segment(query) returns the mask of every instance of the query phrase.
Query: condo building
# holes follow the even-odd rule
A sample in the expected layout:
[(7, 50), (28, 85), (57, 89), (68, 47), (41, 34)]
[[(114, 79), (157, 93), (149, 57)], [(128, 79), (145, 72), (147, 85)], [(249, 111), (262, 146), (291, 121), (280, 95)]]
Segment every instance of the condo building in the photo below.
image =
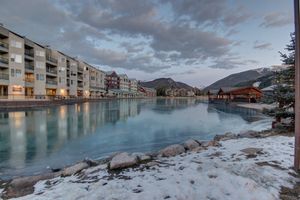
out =
[(105, 72), (75, 57), (72, 57), (62, 52), (53, 49), (48, 46), (41, 45), (0, 25), (0, 99), (9, 99), (14, 100), (21, 99), (55, 99), (78, 98), (100, 98), (105, 96), (128, 97), (135, 97), (139, 95), (137, 79), (129, 79), (126, 74), (118, 75), (115, 71)]

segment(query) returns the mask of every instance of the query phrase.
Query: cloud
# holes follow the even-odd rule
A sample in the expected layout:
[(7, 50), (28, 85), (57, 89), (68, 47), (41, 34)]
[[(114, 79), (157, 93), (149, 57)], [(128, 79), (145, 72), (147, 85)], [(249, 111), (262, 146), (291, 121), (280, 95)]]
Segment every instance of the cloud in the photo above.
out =
[(241, 58), (237, 57), (226, 57), (228, 58), (224, 58), (216, 59), (212, 65), (208, 66), (209, 67), (215, 69), (232, 69), (244, 66), (256, 64), (259, 63), (255, 60), (242, 60)]
[(263, 42), (255, 41), (254, 44), (253, 48), (255, 49), (262, 50), (272, 50), (272, 44), (267, 42)]
[(292, 23), (293, 23), (293, 15), (290, 11), (290, 13), (282, 12), (273, 12), (264, 16), (263, 22), (259, 25), (262, 27), (268, 28), (281, 27), (286, 26)]

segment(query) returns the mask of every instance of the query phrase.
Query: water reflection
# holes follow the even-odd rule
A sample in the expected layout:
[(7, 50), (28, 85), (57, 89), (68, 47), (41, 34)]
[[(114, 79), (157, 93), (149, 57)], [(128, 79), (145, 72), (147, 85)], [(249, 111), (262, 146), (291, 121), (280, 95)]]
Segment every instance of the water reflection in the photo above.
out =
[(156, 99), (134, 100), (127, 99), (121, 100), (94, 102), (54, 107), (40, 110), (21, 112), (0, 113), (0, 178), (6, 178), (17, 175), (31, 174), (45, 170), (47, 166), (56, 167), (60, 167), (77, 161), (87, 156), (94, 158), (109, 154), (112, 152), (124, 150), (133, 151), (145, 151), (154, 150), (168, 144), (178, 142), (191, 137), (197, 137), (201, 139), (208, 139), (218, 134), (231, 130), (234, 124), (240, 124), (242, 127), (235, 127), (236, 131), (247, 128), (253, 127), (254, 125), (244, 120), (247, 113), (238, 115), (226, 114), (226, 112), (219, 112), (196, 99)]

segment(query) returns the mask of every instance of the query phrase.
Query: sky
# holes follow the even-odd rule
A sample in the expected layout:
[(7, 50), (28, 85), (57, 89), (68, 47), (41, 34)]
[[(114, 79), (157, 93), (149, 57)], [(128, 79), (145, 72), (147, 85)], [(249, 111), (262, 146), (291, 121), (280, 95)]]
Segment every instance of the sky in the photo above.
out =
[(168, 0), (25, 0), (1, 0), (0, 13), (0, 22), (6, 27), (34, 41), (83, 60), (104, 70), (114, 70), (118, 73), (127, 73), (129, 77), (144, 81), (152, 80), (157, 78), (166, 77), (198, 87), (206, 86), (230, 74), (247, 70), (281, 64), (280, 57), (278, 51), (284, 51), (285, 45), (290, 41), (290, 33), (294, 31), (293, 6), (293, 0)]

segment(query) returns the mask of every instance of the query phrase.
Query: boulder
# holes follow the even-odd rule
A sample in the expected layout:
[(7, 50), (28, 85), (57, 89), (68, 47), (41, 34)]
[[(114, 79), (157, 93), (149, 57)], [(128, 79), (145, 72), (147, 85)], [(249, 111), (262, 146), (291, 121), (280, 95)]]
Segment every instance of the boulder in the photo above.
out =
[(130, 167), (136, 165), (138, 163), (138, 159), (137, 156), (133, 155), (129, 155), (128, 153), (124, 152), (125, 153), (120, 153), (114, 156), (110, 162), (109, 164), (109, 168), (112, 170), (116, 169), (120, 169)]
[(38, 181), (50, 179), (60, 176), (62, 174), (59, 172), (55, 173), (47, 173), (40, 175), (25, 177), (16, 178), (11, 181), (6, 188), (4, 192), (4, 194), (2, 198), (7, 199), (11, 198), (15, 198), (27, 195), (33, 193), (34, 189), (34, 186)]
[(236, 139), (238, 137), (236, 135), (230, 132), (228, 132), (223, 135), (216, 135), (214, 138), (215, 141), (224, 141), (232, 139)]
[(72, 166), (65, 168), (62, 173), (62, 176), (70, 176), (79, 172), (89, 167), (89, 164), (85, 162), (81, 162), (79, 163), (78, 163)]
[(205, 147), (209, 147), (213, 146), (214, 147), (218, 147), (222, 146), (218, 141), (214, 140), (212, 141), (210, 141), (202, 143), (201, 147), (202, 146)]
[(185, 149), (189, 150), (193, 150), (199, 147), (200, 145), (197, 141), (190, 139), (186, 141), (185, 141), (183, 145)]
[(247, 148), (240, 150), (242, 152), (248, 155), (249, 156), (256, 155), (262, 153), (263, 149), (261, 148), (256, 148), (250, 147), (252, 148)]
[(147, 155), (143, 153), (133, 153), (132, 156), (137, 156), (139, 161), (141, 161), (142, 162), (151, 160), (153, 158), (149, 155)]
[(177, 144), (173, 145), (167, 147), (160, 151), (160, 155), (163, 157), (169, 157), (178, 155), (185, 152), (185, 148), (181, 145)]

